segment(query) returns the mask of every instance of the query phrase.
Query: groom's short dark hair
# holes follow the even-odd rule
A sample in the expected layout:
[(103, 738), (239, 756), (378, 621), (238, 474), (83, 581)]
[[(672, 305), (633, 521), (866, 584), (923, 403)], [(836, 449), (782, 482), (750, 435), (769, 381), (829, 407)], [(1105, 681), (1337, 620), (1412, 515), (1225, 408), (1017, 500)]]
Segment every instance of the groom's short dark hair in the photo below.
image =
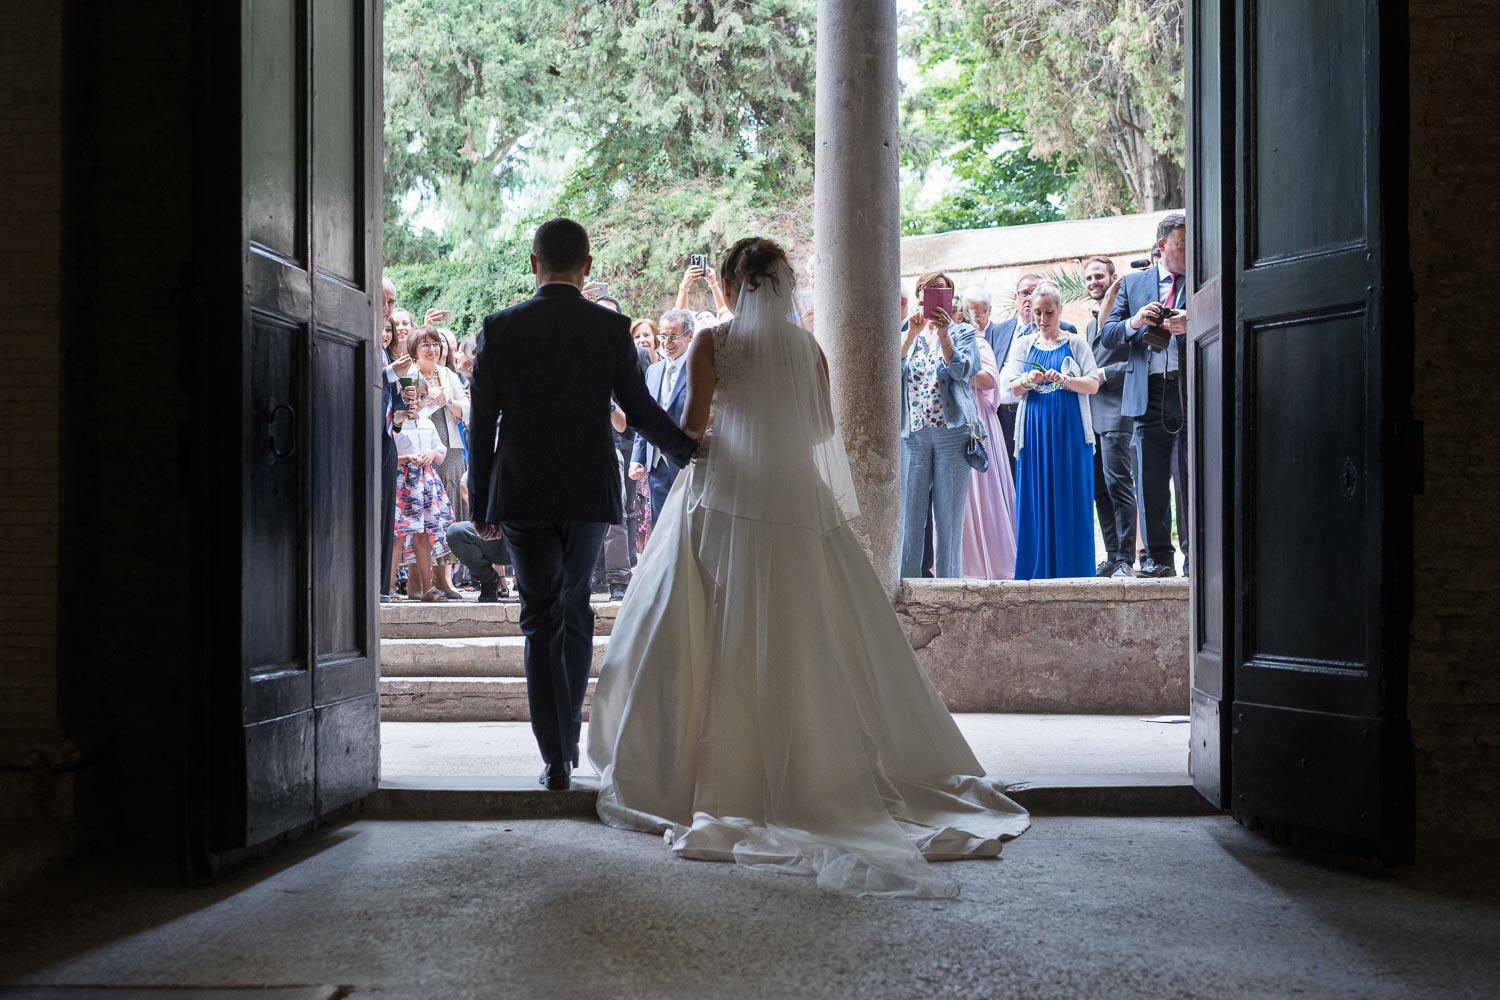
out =
[(568, 218), (556, 218), (548, 221), (539, 226), (534, 236), (532, 249), (541, 270), (556, 273), (580, 272), (590, 254), (590, 243), (587, 231), (578, 223)]

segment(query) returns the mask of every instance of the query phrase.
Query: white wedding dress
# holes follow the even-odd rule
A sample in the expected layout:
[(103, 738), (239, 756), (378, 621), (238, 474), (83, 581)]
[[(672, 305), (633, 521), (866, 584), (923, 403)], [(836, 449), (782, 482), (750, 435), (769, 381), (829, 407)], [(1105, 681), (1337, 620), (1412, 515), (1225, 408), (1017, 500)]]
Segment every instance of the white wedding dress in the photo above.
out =
[(713, 332), (717, 388), (706, 453), (680, 475), (664, 505), (614, 626), (591, 710), (587, 754), (601, 776), (598, 815), (613, 826), (662, 834), (678, 855), (812, 875), (822, 888), (854, 895), (955, 897), (959, 886), (928, 862), (999, 856), (1001, 843), (1026, 831), (1030, 818), (982, 769), (917, 661), (867, 557), (847, 524), (857, 513), (844, 450), (835, 431), (819, 349), (810, 334), (790, 323), (791, 276), (783, 271), (782, 281), (742, 291), (735, 320)]

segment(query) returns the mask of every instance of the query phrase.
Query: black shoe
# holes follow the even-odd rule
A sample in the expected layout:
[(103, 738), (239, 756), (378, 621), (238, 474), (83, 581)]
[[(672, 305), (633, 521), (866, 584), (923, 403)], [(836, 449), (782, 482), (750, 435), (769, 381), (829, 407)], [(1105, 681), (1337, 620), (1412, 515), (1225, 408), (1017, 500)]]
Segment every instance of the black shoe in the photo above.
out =
[(612, 584), (610, 587), (610, 600), (615, 602), (622, 601), (625, 595), (626, 587), (620, 584)]
[(1117, 560), (1107, 558), (1099, 563), (1096, 569), (1096, 576), (1103, 578), (1111, 577), (1114, 573), (1117, 565)]
[(571, 785), (571, 778), (572, 764), (566, 761), (547, 765), (539, 778), (539, 784), (552, 791), (569, 790)]
[(1112, 565), (1115, 567), (1109, 575), (1113, 578), (1133, 578), (1136, 574), (1129, 562), (1124, 560), (1120, 560)]
[(1172, 565), (1159, 563), (1148, 556), (1141, 564), (1136, 574), (1138, 577), (1157, 578), (1167, 578), (1176, 576), (1176, 572)]
[(498, 603), (500, 599), (500, 583), (498, 579), (488, 583), (481, 584), (478, 599), (478, 603)]

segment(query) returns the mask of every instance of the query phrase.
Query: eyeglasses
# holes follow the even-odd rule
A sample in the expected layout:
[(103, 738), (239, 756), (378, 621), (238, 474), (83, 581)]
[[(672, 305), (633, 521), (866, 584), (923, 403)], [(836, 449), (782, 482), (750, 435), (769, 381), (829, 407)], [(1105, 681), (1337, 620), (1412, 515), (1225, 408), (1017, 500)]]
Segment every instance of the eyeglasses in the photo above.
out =
[(436, 352), (441, 350), (441, 346), (431, 342), (423, 342), (418, 345), (418, 350), (431, 351)]
[(673, 342), (674, 343), (683, 340), (689, 339), (688, 335), (669, 335), (661, 338), (663, 343)]

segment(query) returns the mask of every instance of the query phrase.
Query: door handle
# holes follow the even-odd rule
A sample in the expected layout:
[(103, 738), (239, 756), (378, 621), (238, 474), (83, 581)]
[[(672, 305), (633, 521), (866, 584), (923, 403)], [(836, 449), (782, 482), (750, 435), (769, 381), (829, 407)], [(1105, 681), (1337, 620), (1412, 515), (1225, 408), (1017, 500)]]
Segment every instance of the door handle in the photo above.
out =
[(295, 453), (296, 445), (296, 435), (292, 433), (289, 447), (284, 452), (279, 446), (279, 440), (277, 430), (277, 422), (283, 411), (288, 415), (290, 426), (295, 430), (296, 410), (291, 404), (285, 403), (277, 404), (273, 398), (267, 401), (267, 440), (271, 451), (276, 457), (284, 459), (290, 457)]

